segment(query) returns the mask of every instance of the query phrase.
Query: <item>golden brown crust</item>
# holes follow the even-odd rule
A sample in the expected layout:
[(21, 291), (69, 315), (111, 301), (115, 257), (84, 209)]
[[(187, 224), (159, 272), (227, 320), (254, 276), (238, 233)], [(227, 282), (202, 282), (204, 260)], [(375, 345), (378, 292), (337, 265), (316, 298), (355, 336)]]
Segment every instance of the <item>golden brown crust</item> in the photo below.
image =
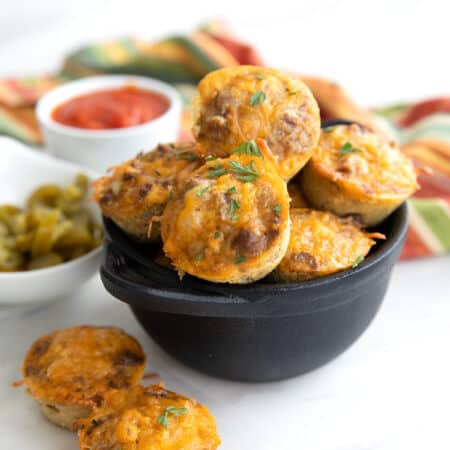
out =
[(145, 355), (139, 343), (133, 338), (118, 328), (108, 327), (79, 326), (72, 328), (57, 330), (50, 334), (39, 338), (32, 345), (26, 356), (22, 366), (25, 384), (31, 395), (43, 405), (45, 413), (47, 408), (56, 414), (55, 408), (61, 410), (60, 420), (65, 420), (62, 416), (72, 413), (62, 408), (72, 406), (76, 409), (90, 408), (99, 404), (105, 391), (112, 388), (126, 388), (139, 382), (145, 366)]
[(302, 190), (309, 204), (318, 209), (330, 210), (336, 214), (343, 216), (352, 214), (359, 215), (363, 224), (367, 226), (377, 225), (418, 189), (415, 170), (411, 160), (400, 152), (399, 148), (392, 142), (387, 141), (363, 127), (354, 124), (336, 126), (322, 131), (320, 141), (315, 153), (301, 174), (301, 184)]
[(312, 210), (305, 208), (292, 208), (291, 213), (291, 232), (289, 246), (283, 259), (272, 275), (275, 279), (289, 282), (307, 280), (331, 274), (351, 267), (357, 260), (365, 257), (376, 242), (371, 237), (382, 237), (382, 235), (368, 233), (361, 229), (352, 218), (340, 218), (331, 213)]
[(79, 419), (88, 417), (92, 412), (93, 408), (89, 406), (73, 404), (61, 404), (42, 401), (39, 401), (41, 411), (50, 422), (58, 426), (71, 430), (73, 430), (73, 424)]
[(120, 227), (130, 235), (139, 240), (158, 240), (160, 236), (159, 224), (155, 221), (149, 231), (149, 226), (153, 219), (161, 216), (168, 199), (183, 181), (197, 168), (203, 163), (197, 152), (193, 142), (176, 142), (178, 143), (161, 144), (149, 152), (140, 154), (136, 157), (113, 168), (111, 173), (95, 181), (93, 185), (94, 189), (93, 199), (100, 205), (103, 215), (110, 218)]
[[(230, 158), (211, 161), (198, 169), (177, 196), (170, 200), (162, 218), (162, 236), (164, 244), (164, 251), (181, 274), (185, 272), (203, 279), (215, 282), (246, 283), (258, 280), (268, 274), (280, 261), (286, 249), (289, 238), (289, 200), (286, 185), (278, 174), (270, 153), (262, 140), (258, 140), (258, 145), (262, 155), (233, 154)], [(242, 172), (237, 168), (243, 168), (250, 172)]]
[(318, 141), (320, 129), (320, 118), (317, 104), (309, 90), (301, 80), (272, 69), (253, 66), (234, 66), (211, 72), (198, 85), (199, 96), (195, 104), (197, 110), (193, 133), (199, 144), (200, 150), (205, 154), (211, 153), (216, 156), (225, 157), (235, 148), (244, 142), (260, 138), (265, 139), (276, 159), (280, 175), (286, 180), (295, 175), (308, 161)]
[(112, 390), (106, 394), (103, 405), (95, 410), (89, 418), (79, 421), (77, 425), (79, 436), (79, 445), (81, 450), (116, 450), (120, 448), (125, 450), (173, 450), (177, 449), (190, 450), (215, 450), (220, 443), (214, 419), (206, 407), (201, 405), (197, 401), (166, 390), (158, 385), (148, 387), (136, 386), (126, 391)]

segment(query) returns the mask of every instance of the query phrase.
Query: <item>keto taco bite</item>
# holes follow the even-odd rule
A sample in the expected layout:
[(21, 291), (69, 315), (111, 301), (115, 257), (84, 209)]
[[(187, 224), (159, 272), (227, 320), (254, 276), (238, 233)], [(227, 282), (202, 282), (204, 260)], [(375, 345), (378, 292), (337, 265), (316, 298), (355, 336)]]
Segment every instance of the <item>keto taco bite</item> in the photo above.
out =
[(262, 140), (258, 140), (249, 151), (237, 151), (228, 158), (212, 160), (196, 171), (189, 180), (168, 203), (162, 218), (162, 235), (164, 252), (181, 275), (185, 273), (213, 282), (228, 283), (249, 283), (262, 278), (274, 269), (281, 260), (287, 247), (290, 227), (289, 210), (289, 198), (286, 185), (277, 171), (270, 152)]
[(340, 216), (357, 215), (364, 226), (376, 226), (418, 189), (415, 170), (412, 161), (402, 153), (396, 144), (375, 134), (365, 127), (357, 124), (332, 126), (323, 130), (316, 151), (301, 174), (301, 188), (309, 204), (314, 208), (331, 211)]
[(127, 390), (112, 390), (106, 394), (102, 405), (98, 408), (87, 418), (78, 421), (76, 425), (79, 436), (79, 446), (81, 450), (115, 450), (119, 449), (136, 450), (172, 450), (176, 449), (191, 450), (214, 450), (219, 446), (220, 442), (214, 419), (206, 407), (200, 404), (195, 400), (166, 390), (160, 385), (153, 385), (145, 388), (141, 386), (135, 386)]
[(72, 328), (57, 330), (36, 340), (28, 351), (22, 366), (24, 384), (29, 392), (38, 402), (44, 415), (53, 423), (66, 428), (71, 428), (75, 420), (87, 416), (92, 412), (92, 408), (101, 404), (105, 392), (112, 388), (126, 388), (137, 384), (141, 378), (145, 365), (146, 357), (139, 343), (121, 329), (110, 327), (76, 326)]
[(361, 229), (352, 217), (342, 218), (328, 212), (317, 211), (305, 208), (294, 208), (290, 210), (291, 220), (291, 232), (289, 245), (286, 254), (273, 273), (273, 277), (278, 281), (293, 282), (307, 280), (324, 276), (355, 266), (361, 262), (375, 243), (375, 239), (385, 239), (381, 233), (369, 233)]
[(158, 221), (168, 200), (181, 183), (193, 173), (203, 162), (196, 152), (194, 142), (175, 142), (177, 143), (161, 144), (151, 151), (139, 154), (134, 158), (112, 168), (111, 173), (95, 181), (93, 185), (94, 192), (92, 199), (98, 203), (104, 216), (110, 218), (122, 229), (131, 236), (140, 241), (157, 241), (160, 237), (160, 230)]
[(246, 142), (260, 138), (265, 140), (275, 158), (279, 172), (283, 179), (287, 180), (294, 176), (308, 161), (319, 139), (320, 127), (319, 109), (313, 95), (301, 80), (273, 69), (253, 66), (235, 66), (221, 69), (210, 73), (202, 79), (198, 86), (199, 97), (194, 101), (195, 117), (193, 134), (199, 144), (199, 150), (204, 154), (211, 154), (218, 157), (226, 157), (236, 148)]

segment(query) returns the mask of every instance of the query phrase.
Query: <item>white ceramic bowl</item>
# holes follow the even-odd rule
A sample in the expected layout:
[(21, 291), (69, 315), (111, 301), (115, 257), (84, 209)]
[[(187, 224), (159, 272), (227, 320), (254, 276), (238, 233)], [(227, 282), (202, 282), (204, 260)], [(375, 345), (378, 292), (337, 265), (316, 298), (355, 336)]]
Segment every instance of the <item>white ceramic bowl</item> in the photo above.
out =
[[(110, 167), (135, 156), (139, 151), (153, 149), (158, 143), (175, 141), (178, 135), (180, 123), (181, 105), (181, 98), (177, 91), (167, 84), (160, 81), (149, 78), (134, 76), (107, 75), (84, 78), (80, 80), (67, 83), (51, 91), (42, 97), (38, 103), (36, 111), (47, 151), (54, 156), (89, 167), (102, 173)], [(153, 91), (163, 95), (169, 100), (168, 110), (161, 116), (147, 123), (132, 127), (109, 130), (90, 130), (72, 127), (60, 124), (54, 121), (51, 116), (54, 108), (73, 97), (100, 90), (120, 87), (131, 84), (140, 88)]]
[[(10, 138), (0, 137), (0, 204), (8, 203), (22, 206), (30, 193), (38, 186), (45, 183), (56, 183), (62, 185), (71, 184), (76, 174), (81, 172), (87, 175), (91, 180), (96, 178), (98, 174), (82, 167), (56, 159), (40, 152), (33, 150)], [(37, 304), (64, 298), (64, 295), (74, 291), (91, 278), (97, 271), (101, 261), (102, 251), (100, 247), (74, 260), (52, 267), (30, 271), (12, 273), (0, 272), (0, 305), (15, 305)], [(101, 219), (100, 214), (95, 204), (89, 204), (96, 220), (100, 223)]]

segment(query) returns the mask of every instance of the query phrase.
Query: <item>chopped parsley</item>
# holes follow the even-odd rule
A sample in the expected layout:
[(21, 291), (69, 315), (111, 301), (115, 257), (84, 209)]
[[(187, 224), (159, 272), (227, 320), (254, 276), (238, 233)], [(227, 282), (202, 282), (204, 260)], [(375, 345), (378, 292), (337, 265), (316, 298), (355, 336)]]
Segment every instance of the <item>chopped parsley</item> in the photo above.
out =
[(239, 214), (234, 214), (231, 216), (231, 220), (234, 221), (235, 221), (240, 217)]
[(240, 176), (237, 177), (240, 181), (249, 182), (253, 181), (260, 176), (258, 172), (254, 161), (252, 160), (249, 165), (243, 167), (239, 161), (230, 161), (231, 170)]
[(207, 186), (201, 189), (196, 192), (196, 196), (199, 197), (203, 196), (208, 190), (209, 188), (209, 186)]
[(225, 174), (227, 172), (225, 168), (224, 168), (220, 162), (213, 167), (210, 167), (209, 170), (209, 175), (208, 173), (209, 178), (218, 177)]
[(205, 157), (205, 161), (208, 162), (212, 161), (216, 159), (217, 158), (212, 155), (208, 155)]
[(281, 211), (281, 206), (280, 204), (276, 204), (273, 209), (273, 210), (277, 216), (279, 216)]
[(168, 194), (168, 200), (171, 200), (174, 196), (173, 190), (172, 192), (171, 190)]
[(297, 94), (298, 93), (300, 92), (297, 90), (288, 90), (288, 95), (292, 96)]
[(342, 155), (358, 152), (361, 152), (361, 150), (357, 148), (354, 148), (350, 142), (345, 142), (344, 144), (339, 151), (339, 154)]
[(214, 234), (214, 238), (218, 239), (221, 235), (222, 234), (218, 231), (215, 231)]
[(161, 174), (158, 170), (155, 170), (155, 172), (158, 177), (162, 175)]
[(249, 156), (252, 156), (263, 157), (263, 155), (260, 150), (258, 146), (254, 140), (250, 140), (243, 143), (237, 147), (232, 150), (232, 153), (242, 155), (243, 153)]
[(175, 154), (177, 160), (184, 160), (193, 161), (198, 160), (198, 156), (193, 153), (189, 151), (180, 151)]
[(168, 418), (169, 414), (171, 414), (178, 417), (184, 415), (189, 410), (186, 408), (180, 408), (173, 406), (167, 406), (164, 411), (157, 419), (157, 423), (161, 425), (165, 428), (167, 429), (169, 424), (168, 422)]
[(266, 76), (262, 74), (256, 74), (255, 76), (258, 80), (262, 80), (266, 79)]
[(203, 258), (203, 254), (197, 254), (195, 257), (195, 261), (201, 261)]
[(242, 255), (237, 255), (235, 259), (235, 264), (240, 264), (246, 261), (246, 257)]
[(352, 268), (354, 268), (358, 267), (358, 266), (364, 259), (364, 257), (360, 255), (360, 256), (357, 257), (352, 266)]
[(240, 209), (240, 206), (238, 202), (234, 199), (232, 199), (231, 202), (231, 207), (230, 205), (231, 211), (233, 214), (236, 210)]
[(237, 192), (236, 188), (237, 187), (233, 186), (227, 190), (226, 193), (233, 193)]
[(266, 98), (266, 94), (263, 91), (259, 90), (253, 94), (250, 98), (250, 102), (251, 106), (257, 106), (263, 104)]

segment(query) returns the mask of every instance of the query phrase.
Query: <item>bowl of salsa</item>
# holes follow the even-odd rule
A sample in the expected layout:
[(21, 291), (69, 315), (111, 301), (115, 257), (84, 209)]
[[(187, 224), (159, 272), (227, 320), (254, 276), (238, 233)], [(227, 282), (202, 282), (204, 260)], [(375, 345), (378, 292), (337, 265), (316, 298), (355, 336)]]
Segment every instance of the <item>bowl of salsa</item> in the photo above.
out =
[(167, 84), (150, 78), (134, 76), (106, 75), (85, 78), (65, 84), (51, 91), (40, 100), (37, 106), (37, 115), (47, 151), (57, 157), (90, 167), (102, 173), (112, 166), (134, 156), (140, 151), (149, 149), (161, 142), (175, 141), (179, 131), (181, 107), (181, 100), (177, 91)]

